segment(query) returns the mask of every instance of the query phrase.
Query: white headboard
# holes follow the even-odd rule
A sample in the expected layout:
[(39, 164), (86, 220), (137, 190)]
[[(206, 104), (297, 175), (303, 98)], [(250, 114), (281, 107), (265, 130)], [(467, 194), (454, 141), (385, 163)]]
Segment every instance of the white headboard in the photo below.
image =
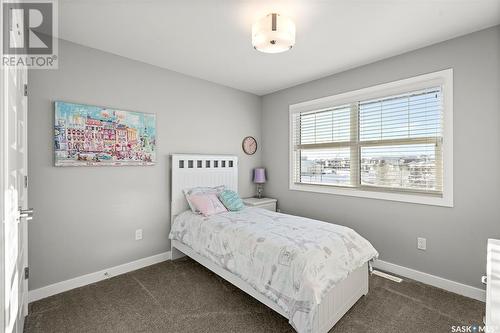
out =
[(220, 185), (224, 185), (229, 189), (238, 192), (238, 157), (231, 155), (215, 155), (193, 154), (171, 154), (171, 223), (176, 216), (189, 208), (183, 192), (184, 189), (195, 187), (212, 187)]

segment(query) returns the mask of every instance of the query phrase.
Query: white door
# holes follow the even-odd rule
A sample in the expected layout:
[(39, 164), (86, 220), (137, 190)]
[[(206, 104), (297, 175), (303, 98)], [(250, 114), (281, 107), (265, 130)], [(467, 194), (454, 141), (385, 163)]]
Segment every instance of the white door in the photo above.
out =
[(488, 239), (487, 256), (487, 269), (486, 282), (487, 286), (486, 291), (486, 324), (487, 330), (484, 332), (500, 333), (500, 240), (494, 239)]
[(27, 98), (25, 94), (25, 86), (27, 82), (27, 70), (20, 68), (3, 68), (2, 73), (2, 98), (0, 122), (1, 164), (1, 174), (2, 180), (0, 189), (2, 193), (2, 236), (3, 240), (2, 255), (2, 294), (3, 302), (1, 319), (4, 331), (8, 333), (13, 332), (19, 333), (23, 331), (24, 319), (27, 314), (27, 280), (25, 276), (25, 269), (27, 265), (27, 220), (31, 218), (27, 204)]

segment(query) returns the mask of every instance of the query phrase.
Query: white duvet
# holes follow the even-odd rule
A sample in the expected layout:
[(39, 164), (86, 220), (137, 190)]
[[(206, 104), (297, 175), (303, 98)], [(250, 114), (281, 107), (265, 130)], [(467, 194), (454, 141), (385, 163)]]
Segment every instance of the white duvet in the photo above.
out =
[(174, 220), (169, 237), (179, 241), (241, 278), (278, 305), (287, 313), (291, 325), (299, 332), (311, 332), (316, 306), (327, 292), (350, 273), (371, 259), (377, 257), (378, 253), (370, 243), (350, 228), (306, 218), (277, 213), (257, 208), (246, 208), (238, 212), (229, 212), (206, 217), (187, 211), (181, 214)]

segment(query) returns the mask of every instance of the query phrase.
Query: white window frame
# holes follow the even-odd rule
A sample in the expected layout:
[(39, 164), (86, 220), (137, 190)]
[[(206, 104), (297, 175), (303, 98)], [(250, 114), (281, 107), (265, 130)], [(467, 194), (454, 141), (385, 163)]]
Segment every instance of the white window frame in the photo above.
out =
[[(293, 190), (340, 195), (387, 200), (412, 203), (450, 207), (454, 206), (453, 195), (453, 68), (431, 73), (348, 92), (294, 104), (289, 106), (289, 189)], [(443, 187), (441, 196), (433, 196), (425, 194), (371, 190), (330, 185), (323, 185), (299, 183), (294, 183), (294, 168), (293, 117), (295, 113), (325, 109), (369, 99), (383, 98), (388, 96), (402, 94), (417, 90), (433, 87), (440, 86), (442, 90), (443, 108), (443, 140), (442, 144), (443, 156)]]

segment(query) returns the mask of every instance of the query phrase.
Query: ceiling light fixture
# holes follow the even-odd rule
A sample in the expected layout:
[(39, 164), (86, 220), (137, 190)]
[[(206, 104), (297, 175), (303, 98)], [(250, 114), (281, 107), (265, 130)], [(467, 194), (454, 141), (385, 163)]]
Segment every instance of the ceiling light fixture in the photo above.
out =
[(266, 53), (278, 53), (286, 51), (292, 48), (295, 43), (295, 24), (288, 18), (272, 12), (262, 19), (253, 24), (252, 29), (252, 45), (257, 50)]

